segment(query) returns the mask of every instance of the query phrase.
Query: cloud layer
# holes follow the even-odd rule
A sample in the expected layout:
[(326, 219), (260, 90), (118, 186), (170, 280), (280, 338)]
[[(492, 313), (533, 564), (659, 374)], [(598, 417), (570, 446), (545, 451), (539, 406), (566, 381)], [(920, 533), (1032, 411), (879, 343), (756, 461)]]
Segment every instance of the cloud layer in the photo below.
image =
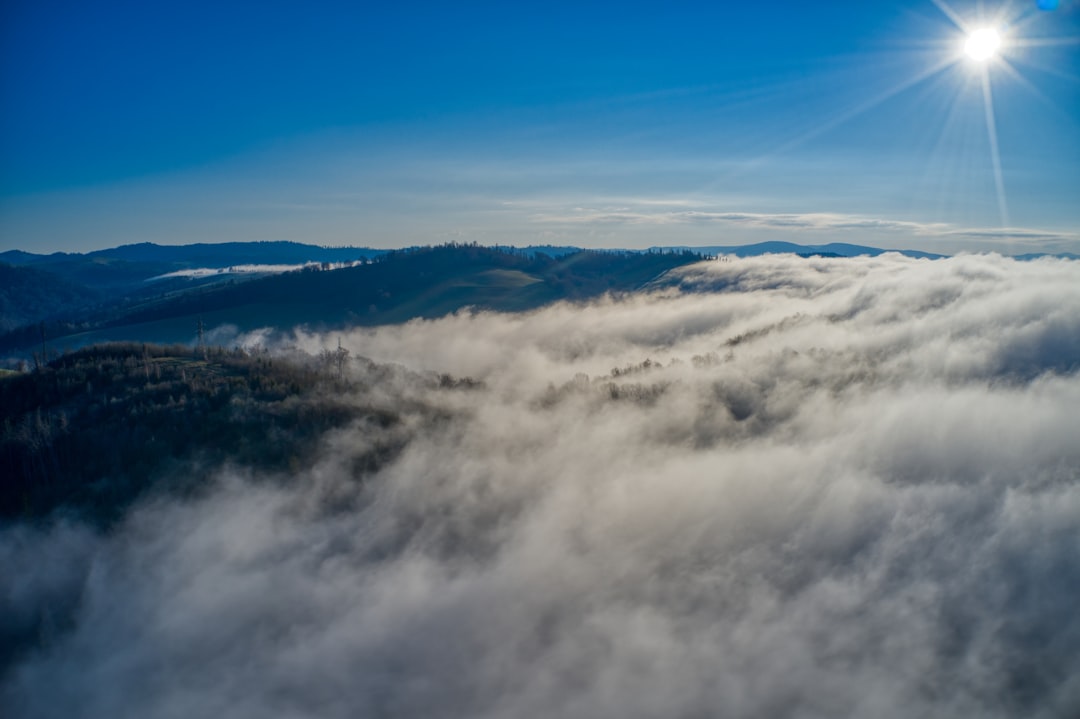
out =
[[(0, 536), (0, 615), (10, 636), (32, 619), (44, 627), (36, 650), (19, 656), (0, 686), (2, 714), (29, 717), (321, 716), (617, 717), (1066, 716), (1080, 711), (1080, 622), (1074, 608), (1080, 592), (1080, 263), (970, 256), (932, 262), (889, 256), (843, 260), (768, 257), (688, 266), (643, 295), (515, 315), (469, 314), (357, 332), (340, 338), (357, 356), (482, 380), (473, 389), (433, 389), (404, 372), (381, 372), (364, 385), (406, 412), (404, 452), (373, 473), (355, 463), (387, 430), (364, 426), (329, 434), (320, 463), (276, 482), (254, 481), (240, 468), (222, 468), (218, 489), (199, 500), (146, 503), (107, 537), (73, 524), (6, 527)], [(335, 346), (339, 338), (298, 333), (294, 341), (311, 351)]]
[(808, 233), (838, 241), (855, 237), (865, 238), (867, 232), (879, 233), (878, 241), (916, 240), (921, 246), (928, 239), (939, 244), (936, 249), (948, 252), (967, 251), (976, 247), (1050, 253), (1077, 251), (1080, 238), (1075, 232), (1042, 230), (1020, 227), (989, 228), (983, 227), (964, 227), (942, 222), (924, 222), (838, 213), (782, 213), (736, 212), (688, 208), (686, 202), (674, 201), (670, 203), (631, 200), (617, 205), (549, 209), (535, 213), (529, 218), (531, 222), (559, 226), (646, 226), (668, 228), (676, 226), (717, 224), (730, 228), (792, 233), (792, 241), (805, 241)]

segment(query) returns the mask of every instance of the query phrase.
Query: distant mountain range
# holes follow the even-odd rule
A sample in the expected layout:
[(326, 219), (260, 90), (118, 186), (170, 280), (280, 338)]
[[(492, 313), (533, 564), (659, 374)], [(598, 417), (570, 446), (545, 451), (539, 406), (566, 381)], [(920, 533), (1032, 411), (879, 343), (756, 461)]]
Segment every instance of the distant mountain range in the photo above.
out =
[(190, 342), (200, 321), (208, 328), (226, 324), (241, 332), (266, 327), (285, 329), (299, 325), (326, 328), (403, 322), (416, 317), (436, 317), (467, 307), (505, 311), (527, 310), (553, 301), (586, 299), (607, 292), (627, 292), (639, 289), (673, 267), (715, 256), (745, 257), (784, 253), (806, 256), (851, 257), (896, 252), (915, 258), (938, 259), (945, 255), (909, 250), (891, 250), (851, 244), (800, 245), (786, 242), (766, 242), (742, 246), (656, 247), (645, 250), (586, 250), (570, 246), (490, 247), (463, 245), (386, 250), (357, 247), (322, 247), (292, 242), (257, 242), (167, 246), (145, 243), (83, 253), (38, 254), (17, 250), (0, 253), (0, 356), (23, 356), (42, 345), (42, 334), (57, 347), (75, 347), (106, 340)]
[[(40, 349), (43, 342), (57, 348), (72, 348), (108, 340), (191, 342), (199, 322), (209, 329), (227, 324), (239, 332), (269, 327), (284, 330), (301, 324), (322, 329), (403, 322), (416, 317), (438, 317), (466, 307), (504, 311), (527, 310), (555, 301), (584, 299), (608, 292), (634, 291), (673, 267), (705, 259), (690, 251), (619, 252), (584, 251), (573, 248), (489, 248), (472, 245), (452, 245), (393, 251), (355, 249), (328, 254), (315, 247), (310, 255), (299, 254), (291, 243), (286, 253), (274, 253), (276, 243), (265, 243), (266, 254), (253, 253), (251, 246), (236, 246), (233, 252), (191, 254), (205, 264), (210, 259), (222, 269), (242, 262), (264, 266), (290, 260), (299, 269), (287, 272), (259, 272), (149, 280), (197, 264), (172, 247), (156, 256), (154, 246), (119, 248), (111, 254), (47, 256), (15, 255), (14, 259), (37, 259), (20, 267), (6, 266), (10, 274), (32, 273), (40, 294), (51, 295), (50, 287), (75, 286), (70, 274), (93, 275), (79, 264), (120, 264), (126, 281), (114, 284), (112, 278), (86, 289), (85, 299), (36, 305), (42, 312), (27, 323), (27, 310), (10, 313), (24, 322), (0, 336), (0, 353), (19, 356)], [(26, 292), (6, 291), (10, 308), (26, 308)], [(57, 264), (70, 272), (66, 274), (49, 274)]]
[(26, 324), (61, 315), (80, 312), (96, 305), (103, 299), (102, 293), (84, 285), (70, 281), (58, 275), (32, 267), (18, 267), (0, 263), (0, 332), (5, 332)]
[(343, 263), (371, 259), (387, 252), (368, 248), (329, 248), (293, 242), (253, 242), (247, 243), (197, 244), (177, 246), (166, 246), (149, 243), (135, 244), (85, 253), (54, 253), (45, 255), (16, 250), (0, 253), (0, 263), (48, 271), (67, 280), (108, 292), (136, 291), (149, 279), (185, 270), (204, 269), (224, 269), (246, 265), (281, 266), (302, 265), (308, 263)]
[[(31, 267), (49, 272), (68, 281), (106, 292), (137, 292), (148, 279), (198, 270), (220, 270), (214, 275), (205, 274), (197, 277), (237, 274), (266, 274), (275, 270), (259, 270), (250, 268), (293, 268), (312, 263), (341, 264), (372, 260), (391, 251), (361, 247), (324, 247), (294, 242), (208, 243), (171, 246), (143, 243), (83, 253), (64, 253), (39, 254), (18, 250), (0, 251), (0, 263), (18, 267)], [(656, 247), (645, 250), (609, 250), (620, 253), (687, 251), (708, 256), (716, 255), (753, 256), (773, 253), (816, 254), (847, 257), (897, 252), (912, 257), (941, 258), (945, 255), (909, 250), (884, 250), (879, 248), (841, 243), (821, 245), (802, 245), (786, 242), (763, 242), (742, 246)], [(541, 254), (558, 257), (583, 251), (579, 247), (546, 245), (525, 247), (497, 246), (493, 250), (532, 257)]]
[(801, 245), (794, 243), (779, 241), (770, 241), (753, 244), (737, 246), (726, 246), (678, 247), (674, 249), (686, 249), (706, 255), (724, 255), (741, 257), (758, 256), (768, 254), (795, 254), (805, 256), (811, 255), (841, 257), (875, 256), (889, 252), (893, 252), (914, 258), (941, 259), (948, 255), (911, 250), (884, 249), (868, 246), (855, 245), (846, 243), (831, 243), (823, 245)]

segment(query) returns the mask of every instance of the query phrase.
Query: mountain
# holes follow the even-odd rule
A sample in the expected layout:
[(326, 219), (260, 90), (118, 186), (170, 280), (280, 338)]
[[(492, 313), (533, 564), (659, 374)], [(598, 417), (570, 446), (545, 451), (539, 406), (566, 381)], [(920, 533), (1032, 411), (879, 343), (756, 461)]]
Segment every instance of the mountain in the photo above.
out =
[[(266, 470), (281, 470), (310, 463), (324, 431), (360, 420), (385, 429), (400, 422), (397, 412), (373, 402), (347, 402), (340, 399), (346, 389), (356, 395), (401, 370), (350, 357), (346, 351), (325, 357), (286, 357), (210, 348), (203, 352), (184, 347), (125, 343), (86, 348), (58, 357), (38, 370), (0, 378), (0, 494), (0, 520), (43, 517), (62, 505), (97, 523), (107, 523), (138, 497), (154, 490), (193, 492), (207, 479), (206, 465), (232, 461)], [(373, 465), (393, 454), (393, 446), (374, 446), (365, 461)], [(417, 378), (427, 386), (457, 386), (437, 376)], [(351, 371), (347, 380), (340, 370), (347, 359)]]
[(294, 266), (309, 263), (343, 263), (368, 260), (386, 252), (367, 248), (343, 247), (328, 248), (293, 242), (262, 242), (205, 244), (166, 246), (149, 243), (128, 245), (85, 253), (56, 253), (44, 255), (15, 250), (0, 253), (0, 262), (18, 266), (30, 266), (51, 272), (70, 281), (114, 295), (143, 291), (146, 280), (181, 271), (200, 269), (223, 269), (247, 265), (270, 266)]
[[(468, 245), (449, 245), (389, 252), (362, 264), (340, 268), (308, 267), (302, 270), (270, 275), (241, 282), (226, 280), (213, 285), (131, 300), (109, 311), (48, 325), (46, 335), (54, 347), (75, 347), (103, 341), (191, 342), (199, 322), (209, 329), (227, 324), (238, 333), (267, 327), (284, 330), (300, 325), (326, 329), (349, 326), (399, 323), (420, 317), (437, 317), (469, 307), (499, 311), (523, 311), (559, 300), (583, 300), (609, 292), (632, 292), (674, 267), (702, 260), (702, 256), (691, 252), (626, 252), (576, 251), (556, 257), (538, 251), (530, 253)], [(0, 352), (24, 352), (41, 344), (40, 329), (34, 326), (0, 335)]]
[(286, 241), (264, 242), (200, 243), (180, 246), (164, 246), (151, 243), (141, 243), (87, 253), (87, 258), (105, 258), (136, 262), (167, 262), (193, 267), (222, 268), (236, 265), (255, 264), (281, 265), (323, 262), (337, 263), (368, 259), (382, 254), (386, 251), (365, 248), (349, 247), (325, 247)]
[(0, 332), (5, 332), (20, 326), (42, 321), (54, 320), (59, 316), (73, 312), (84, 312), (102, 300), (100, 292), (68, 280), (53, 273), (31, 267), (21, 267), (0, 263)]
[[(300, 325), (325, 328), (404, 322), (415, 317), (436, 317), (468, 307), (505, 311), (529, 309), (562, 299), (583, 300), (610, 291), (635, 291), (673, 267), (717, 254), (742, 257), (781, 253), (829, 257), (875, 256), (892, 250), (842, 243), (803, 245), (786, 242), (764, 242), (751, 245), (653, 248), (646, 250), (587, 251), (567, 246), (491, 247), (456, 245), (389, 251), (358, 247), (323, 247), (293, 242), (251, 242), (170, 246), (142, 243), (84, 253), (37, 254), (14, 249), (0, 254), (7, 273), (0, 298), (0, 352), (24, 356), (42, 343), (40, 322), (46, 322), (46, 340), (60, 347), (75, 347), (104, 340), (191, 342), (198, 323), (210, 328), (227, 324), (239, 332), (266, 327), (284, 329)], [(901, 249), (909, 257), (936, 259), (944, 255)]]
[(1080, 254), (1065, 252), (1060, 253), (1029, 253), (1013, 256), (1014, 259), (1022, 261), (1029, 261), (1048, 257), (1052, 258), (1074, 260), (1080, 260)]
[[(323, 247), (295, 242), (262, 242), (200, 243), (176, 246), (141, 243), (83, 253), (38, 254), (21, 250), (11, 250), (0, 253), (0, 262), (19, 267), (32, 267), (45, 270), (72, 283), (102, 292), (105, 298), (144, 296), (191, 288), (200, 283), (212, 283), (225, 279), (248, 279), (312, 263), (344, 264), (372, 260), (389, 251), (360, 247)], [(800, 245), (788, 242), (764, 242), (750, 245), (653, 247), (644, 252), (692, 252), (704, 255), (754, 256), (770, 253), (814, 254), (847, 257), (896, 251), (911, 257), (939, 258), (943, 255), (910, 250), (884, 250), (879, 248), (841, 243), (821, 245)], [(541, 245), (522, 248), (501, 246), (492, 249), (531, 258), (541, 255), (556, 258), (579, 253), (581, 247)], [(156, 285), (164, 275), (172, 278), (185, 272), (188, 283), (164, 287)], [(611, 250), (611, 252), (639, 253), (635, 250)]]
[(48, 324), (48, 336), (54, 339), (108, 324), (150, 303), (165, 303), (186, 293), (205, 290), (216, 285), (241, 283), (314, 263), (330, 266), (368, 261), (386, 252), (367, 248), (343, 247), (327, 248), (293, 242), (255, 242), (167, 246), (143, 243), (83, 253), (38, 254), (17, 249), (0, 253), (0, 328), (0, 346), (9, 351), (41, 342), (39, 322)]
[(767, 254), (795, 254), (803, 256), (815, 255), (837, 257), (876, 256), (889, 252), (895, 252), (912, 258), (940, 259), (946, 257), (945, 255), (914, 250), (903, 250), (887, 249), (843, 243), (830, 243), (822, 245), (803, 245), (781, 241), (769, 241), (754, 244), (731, 246), (718, 245), (710, 246), (681, 246), (668, 249), (687, 250), (710, 256), (731, 255), (739, 257), (761, 256)]

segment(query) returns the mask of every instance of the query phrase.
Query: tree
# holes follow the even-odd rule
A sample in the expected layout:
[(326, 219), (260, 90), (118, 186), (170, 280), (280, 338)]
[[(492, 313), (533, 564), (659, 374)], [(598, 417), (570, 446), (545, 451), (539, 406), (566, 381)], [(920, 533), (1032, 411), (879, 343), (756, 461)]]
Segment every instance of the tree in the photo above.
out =
[(347, 363), (349, 355), (349, 350), (341, 346), (340, 337), (338, 340), (338, 346), (334, 356), (334, 361), (336, 365), (338, 374), (338, 380), (344, 380), (344, 369)]

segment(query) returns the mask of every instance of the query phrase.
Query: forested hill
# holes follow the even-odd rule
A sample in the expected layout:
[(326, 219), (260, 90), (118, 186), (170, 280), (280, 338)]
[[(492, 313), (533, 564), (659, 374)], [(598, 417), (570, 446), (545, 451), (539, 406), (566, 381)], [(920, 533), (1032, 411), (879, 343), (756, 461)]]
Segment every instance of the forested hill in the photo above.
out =
[(344, 320), (360, 324), (381, 324), (443, 315), (466, 306), (509, 311), (528, 309), (559, 299), (585, 299), (610, 291), (632, 291), (671, 268), (703, 258), (691, 252), (641, 254), (583, 251), (555, 258), (542, 254), (531, 255), (471, 245), (446, 245), (390, 253), (364, 265), (328, 271), (311, 268), (236, 285), (214, 288), (132, 312), (123, 321), (150, 321), (166, 317), (214, 312), (257, 305), (273, 313), (272, 308), (310, 308), (302, 314), (306, 322), (326, 324)]
[(42, 518), (60, 509), (104, 525), (121, 515), (134, 500), (153, 492), (198, 493), (214, 470), (227, 463), (272, 474), (297, 471), (313, 462), (320, 441), (329, 430), (362, 422), (371, 445), (352, 459), (356, 476), (362, 476), (395, 455), (413, 431), (446, 419), (446, 414), (401, 395), (388, 403), (385, 392), (394, 382), (457, 392), (471, 385), (442, 376), (417, 376), (399, 367), (379, 365), (340, 350), (313, 357), (298, 353), (291, 357), (235, 349), (170, 347), (129, 343), (94, 346), (64, 355), (35, 371), (0, 378), (0, 520)]
[[(610, 292), (632, 292), (672, 268), (702, 259), (702, 255), (686, 250), (648, 253), (580, 251), (554, 257), (548, 254), (466, 245), (448, 245), (389, 252), (361, 265), (335, 269), (315, 267), (242, 282), (220, 284), (128, 303), (109, 314), (49, 322), (46, 333), (57, 348), (72, 347), (109, 340), (169, 342), (190, 342), (200, 320), (209, 328), (226, 324), (242, 331), (266, 327), (285, 329), (300, 325), (321, 328), (398, 323), (419, 317), (437, 317), (468, 307), (501, 311), (522, 311), (563, 299), (582, 300)], [(40, 329), (34, 325), (0, 336), (0, 352), (27, 352), (41, 343)]]
[(65, 313), (69, 315), (82, 313), (95, 306), (102, 299), (100, 293), (90, 288), (73, 283), (53, 274), (30, 267), (19, 267), (0, 262), (0, 333), (20, 326), (49, 319)]
[(128, 245), (85, 253), (55, 253), (46, 255), (14, 250), (0, 253), (0, 261), (17, 266), (33, 267), (54, 274), (71, 282), (102, 291), (130, 292), (149, 278), (179, 271), (195, 269), (222, 269), (240, 265), (296, 265), (311, 262), (341, 263), (369, 259), (386, 251), (359, 247), (323, 247), (292, 242), (229, 242), (216, 244), (162, 245), (147, 243)]

